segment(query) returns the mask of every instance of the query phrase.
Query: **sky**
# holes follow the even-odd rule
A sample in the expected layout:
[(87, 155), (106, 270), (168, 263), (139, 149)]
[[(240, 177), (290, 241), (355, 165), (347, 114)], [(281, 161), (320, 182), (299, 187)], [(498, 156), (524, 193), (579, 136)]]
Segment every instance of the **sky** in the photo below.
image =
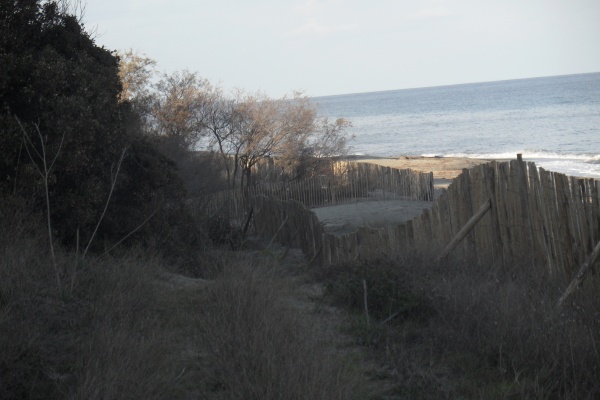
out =
[(309, 96), (318, 96), (366, 92), (593, 72), (600, 72), (600, 0), (87, 0), (84, 18), (86, 29), (95, 31), (95, 43), (112, 50), (132, 49), (157, 61), (159, 71), (170, 73), (184, 69), (194, 72), (227, 90), (261, 91), (272, 97), (278, 98), (298, 90)]

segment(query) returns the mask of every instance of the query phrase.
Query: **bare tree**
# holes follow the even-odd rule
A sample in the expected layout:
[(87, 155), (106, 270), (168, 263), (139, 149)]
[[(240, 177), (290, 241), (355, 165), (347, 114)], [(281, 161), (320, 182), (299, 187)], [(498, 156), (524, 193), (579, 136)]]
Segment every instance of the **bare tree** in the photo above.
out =
[[(231, 163), (231, 155), (233, 147), (233, 142), (232, 138), (235, 133), (235, 125), (233, 121), (235, 106), (235, 101), (225, 97), (220, 87), (207, 87), (206, 97), (207, 101), (204, 114), (204, 128), (207, 133), (208, 139), (208, 147), (216, 149), (222, 160), (226, 171), (228, 185), (234, 187), (235, 174), (237, 162), (236, 158)], [(234, 157), (237, 152), (233, 151)]]
[(322, 170), (329, 167), (329, 161), (333, 158), (346, 156), (348, 149), (347, 142), (350, 137), (345, 133), (352, 125), (349, 121), (342, 118), (338, 118), (333, 122), (326, 117), (320, 117), (315, 123), (315, 131), (311, 134), (307, 144), (298, 155), (294, 173), (296, 178), (300, 179), (316, 175), (322, 173)]
[(156, 61), (131, 49), (124, 51), (117, 52), (119, 59), (119, 75), (122, 85), (122, 90), (120, 94), (120, 101), (124, 101), (143, 100), (149, 97), (151, 93), (151, 78), (155, 75)]
[(208, 81), (199, 77), (198, 74), (183, 70), (170, 75), (164, 75), (162, 80), (155, 87), (155, 96), (152, 108), (153, 128), (156, 134), (164, 140), (166, 146), (170, 148), (170, 152), (194, 150), (199, 140), (205, 132), (205, 118), (207, 107), (210, 102), (210, 98), (207, 94), (211, 87)]
[(241, 169), (241, 185), (244, 186), (244, 178), (247, 186), (251, 184), (251, 175), (253, 166), (261, 159), (276, 155), (289, 135), (288, 124), (283, 118), (283, 103), (269, 98), (262, 93), (250, 94), (240, 92), (237, 97), (236, 105), (233, 111), (233, 134), (229, 139), (234, 156)]
[(147, 130), (155, 134), (162, 142), (163, 151), (174, 160), (182, 161), (202, 143), (219, 155), (223, 163), (228, 185), (233, 188), (238, 182), (242, 186), (251, 184), (253, 167), (261, 160), (269, 156), (278, 168), (280, 178), (298, 179), (315, 174), (319, 160), (344, 154), (346, 147), (346, 129), (351, 125), (341, 118), (334, 122), (318, 117), (318, 106), (301, 91), (279, 99), (273, 99), (260, 92), (251, 93), (239, 89), (230, 96), (225, 96), (221, 87), (212, 85), (196, 73), (185, 71), (163, 76), (159, 83), (151, 87), (150, 82), (155, 64), (153, 60), (130, 50), (121, 54), (121, 79), (123, 83), (122, 99), (135, 102), (142, 98), (147, 98), (151, 104), (147, 109)]
[(275, 153), (276, 157), (275, 164), (279, 167), (280, 175), (284, 176), (290, 179), (300, 178), (301, 172), (307, 159), (311, 157), (310, 141), (312, 136), (316, 131), (317, 126), (317, 107), (310, 99), (301, 92), (295, 92), (291, 98), (284, 98), (280, 100), (281, 106), (280, 118), (282, 122), (282, 130), (285, 138)]
[(205, 126), (211, 137), (210, 146), (221, 154), (227, 165), (228, 182), (233, 187), (238, 180), (238, 173), (242, 172), (239, 181), (242, 186), (251, 184), (252, 169), (260, 160), (270, 156), (280, 172), (279, 176), (288, 179), (298, 179), (313, 174), (318, 160), (328, 157), (342, 155), (346, 148), (345, 130), (351, 125), (342, 118), (332, 123), (327, 119), (317, 117), (317, 106), (301, 92), (295, 92), (292, 96), (279, 99), (272, 99), (262, 93), (248, 93), (240, 90), (235, 93), (233, 100), (226, 99), (220, 91), (214, 91), (205, 117)]

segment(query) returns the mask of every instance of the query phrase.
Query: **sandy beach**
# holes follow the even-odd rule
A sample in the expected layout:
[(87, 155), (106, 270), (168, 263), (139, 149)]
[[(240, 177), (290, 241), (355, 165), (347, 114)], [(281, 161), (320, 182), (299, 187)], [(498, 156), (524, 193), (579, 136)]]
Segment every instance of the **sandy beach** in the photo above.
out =
[(429, 172), (433, 172), (434, 179), (439, 180), (451, 180), (460, 174), (463, 169), (472, 167), (492, 161), (488, 159), (481, 159), (462, 157), (434, 157), (412, 156), (385, 157), (356, 156), (356, 161), (370, 163), (401, 169), (411, 169), (416, 171)]
[[(326, 232), (340, 235), (357, 230), (359, 226), (379, 227), (403, 223), (421, 214), (423, 210), (432, 206), (432, 202), (395, 200), (378, 200), (366, 199), (353, 203), (336, 206), (314, 208), (313, 210), (323, 225)], [(411, 169), (416, 171), (433, 172), (435, 189), (439, 191), (444, 190), (463, 169), (486, 163), (492, 160), (461, 157), (433, 157), (411, 156), (388, 157), (354, 156), (354, 161), (371, 163), (401, 169)]]

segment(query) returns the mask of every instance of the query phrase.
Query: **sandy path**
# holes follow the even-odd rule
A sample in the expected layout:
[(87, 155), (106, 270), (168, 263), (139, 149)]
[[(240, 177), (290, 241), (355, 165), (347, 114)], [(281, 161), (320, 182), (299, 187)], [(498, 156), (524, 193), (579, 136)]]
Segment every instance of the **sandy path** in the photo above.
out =
[[(361, 226), (380, 227), (399, 224), (403, 223), (421, 214), (425, 208), (430, 208), (433, 203), (424, 201), (380, 200), (365, 199), (365, 200), (338, 206), (322, 207), (313, 209), (319, 220), (323, 224), (325, 231), (339, 235), (355, 231)], [(402, 157), (378, 158), (367, 156), (356, 156), (356, 161), (365, 162), (402, 169), (409, 169), (426, 172), (434, 172), (434, 185), (437, 190), (436, 197), (451, 183), (453, 178), (459, 175), (464, 168), (468, 168), (491, 161), (482, 159), (429, 157)]]
[(316, 208), (313, 209), (319, 220), (323, 225), (326, 232), (332, 233), (340, 235), (355, 231), (360, 226), (381, 227), (389, 225), (394, 225), (403, 223), (421, 214), (425, 208), (430, 208), (433, 203), (424, 201), (382, 200), (375, 201), (362, 201), (341, 205)]

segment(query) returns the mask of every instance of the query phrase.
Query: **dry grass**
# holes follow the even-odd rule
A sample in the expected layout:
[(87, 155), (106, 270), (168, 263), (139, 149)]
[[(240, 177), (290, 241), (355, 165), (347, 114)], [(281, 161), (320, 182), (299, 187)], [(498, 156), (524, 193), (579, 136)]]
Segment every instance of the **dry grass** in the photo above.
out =
[(0, 209), (0, 357), (0, 398), (5, 399), (163, 399), (182, 398), (231, 399), (341, 399), (364, 398), (362, 371), (354, 359), (337, 350), (330, 337), (322, 335), (311, 313), (298, 313), (285, 300), (292, 296), (294, 288), (288, 277), (278, 276), (262, 257), (249, 257), (247, 253), (213, 252), (211, 258), (215, 264), (210, 273), (212, 281), (187, 278), (166, 273), (159, 258), (142, 251), (131, 251), (116, 258), (90, 256), (78, 264), (74, 255), (58, 249), (56, 255), (64, 283), (61, 291), (56, 285), (52, 263), (48, 258), (47, 237), (34, 218), (17, 212), (4, 203)]
[[(511, 270), (491, 270), (484, 267), (452, 265), (442, 265), (433, 268), (431, 278), (436, 286), (429, 284), (428, 293), (433, 298), (438, 317), (430, 328), (440, 332), (432, 344), (437, 351), (444, 350), (459, 355), (455, 362), (473, 370), (476, 380), (488, 383), (478, 387), (475, 393), (486, 398), (505, 398), (511, 396), (530, 398), (592, 399), (600, 397), (600, 384), (597, 379), (600, 374), (600, 301), (592, 287), (581, 289), (569, 306), (559, 311), (554, 305), (568, 283), (563, 277), (551, 279), (544, 274), (535, 273), (524, 266), (516, 266)], [(472, 390), (471, 382), (459, 382), (458, 391), (463, 386)]]
[(212, 366), (206, 376), (206, 384), (213, 392), (206, 398), (223, 399), (339, 399), (364, 398), (364, 383), (359, 366), (354, 365), (351, 358), (340, 354), (331, 338), (323, 335), (317, 321), (306, 314), (296, 312), (286, 300), (294, 293), (288, 279), (278, 276), (273, 266), (265, 265), (264, 261), (240, 261), (229, 264), (227, 271), (210, 287), (206, 304), (201, 313), (203, 327), (199, 333), (199, 341), (211, 344), (205, 351), (206, 362)]
[[(55, 255), (63, 283), (59, 289), (47, 243), (47, 233), (35, 215), (24, 214), (21, 206), (2, 202), (0, 209), (0, 399), (34, 398), (53, 399), (191, 398), (218, 399), (304, 399), (483, 398), (590, 399), (600, 397), (600, 300), (594, 291), (597, 281), (583, 286), (560, 312), (553, 306), (567, 283), (559, 278), (552, 280), (521, 267), (501, 271), (465, 263), (438, 265), (417, 258), (332, 269), (318, 275), (336, 302), (356, 310), (347, 314), (355, 348), (348, 348), (330, 329), (324, 329), (325, 320), (309, 306), (295, 303), (298, 278), (283, 274), (272, 251), (237, 252), (215, 249), (205, 252), (197, 273), (210, 281), (166, 273), (163, 259), (141, 250), (121, 251), (119, 257), (88, 257), (84, 261), (58, 248)], [(362, 280), (367, 283), (371, 325), (365, 323)], [(373, 352), (373, 361), (367, 364), (356, 346)]]
[[(581, 289), (569, 305), (559, 312), (555, 307), (556, 301), (568, 283), (560, 279), (551, 280), (546, 276), (533, 273), (522, 267), (515, 267), (512, 271), (490, 269), (465, 263), (438, 265), (415, 258), (394, 263), (371, 264), (369, 268), (357, 267), (329, 281), (329, 293), (335, 299), (355, 308), (357, 317), (350, 328), (360, 344), (370, 346), (391, 372), (386, 379), (396, 382), (391, 392), (404, 397), (429, 399), (458, 398), (506, 399), (510, 398), (561, 399), (592, 399), (600, 396), (600, 301), (591, 284)], [(369, 305), (381, 318), (369, 328), (364, 323), (362, 293), (357, 282), (365, 278), (378, 292), (369, 297)], [(379, 323), (395, 309), (401, 313), (383, 326)], [(418, 313), (402, 311), (417, 306)], [(390, 280), (396, 280), (396, 285), (381, 285)], [(347, 297), (349, 287), (355, 297)]]
[(156, 394), (165, 390), (174, 377), (169, 366), (176, 361), (167, 355), (173, 348), (155, 313), (160, 307), (152, 282), (158, 277), (159, 265), (156, 259), (135, 252), (122, 259), (88, 259), (78, 265), (74, 255), (57, 251), (57, 262), (61, 269), (64, 284), (60, 290), (53, 278), (54, 271), (45, 246), (46, 237), (26, 215), (3, 213), (0, 228), (0, 350), (0, 398), (71, 398), (78, 399), (165, 398)]

